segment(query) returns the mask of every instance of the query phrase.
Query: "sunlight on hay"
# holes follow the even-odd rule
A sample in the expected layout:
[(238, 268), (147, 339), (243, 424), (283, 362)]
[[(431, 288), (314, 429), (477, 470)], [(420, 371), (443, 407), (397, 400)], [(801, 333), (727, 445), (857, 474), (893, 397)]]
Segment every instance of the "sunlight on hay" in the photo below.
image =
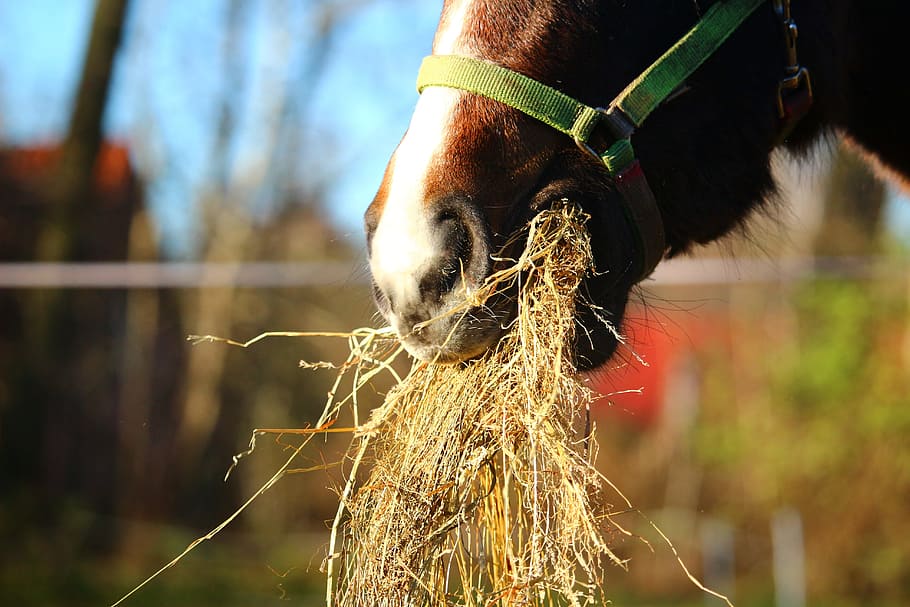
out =
[[(516, 288), (518, 316), (499, 345), (478, 360), (454, 366), (415, 362), (404, 379), (392, 367), (404, 350), (390, 330), (361, 329), (348, 334), (270, 332), (244, 343), (208, 336), (190, 336), (192, 341), (220, 341), (246, 347), (268, 336), (336, 336), (349, 340), (350, 354), (344, 364), (300, 363), (305, 367), (338, 369), (322, 414), (311, 429), (255, 429), (249, 449), (235, 457), (231, 469), (255, 449), (257, 438), (265, 434), (299, 435), (302, 439), (283, 465), (237, 512), (133, 590), (130, 595), (182, 558), (198, 544), (213, 537), (288, 472), (294, 460), (314, 436), (330, 432), (351, 432), (346, 474), (324, 564), (327, 606), (496, 605), (583, 605), (604, 601), (603, 572), (607, 564), (626, 565), (608, 546), (615, 534), (631, 535), (613, 520), (615, 500), (621, 512), (635, 511), (622, 494), (594, 468), (597, 449), (587, 411), (594, 395), (578, 381), (570, 355), (575, 329), (576, 289), (593, 266), (585, 214), (566, 202), (538, 215), (527, 228), (527, 247), (510, 267), (493, 275), (457, 313), (464, 314), (497, 291)], [(357, 393), (381, 374), (391, 374), (396, 383), (380, 406), (362, 420)], [(353, 428), (333, 426), (343, 410), (352, 413)], [(696, 586), (723, 599), (693, 578), (680, 560), (683, 569)], [(672, 543), (654, 526), (673, 552)]]
[(350, 516), (336, 528), (342, 535), (333, 558), (339, 562), (338, 587), (326, 598), (340, 605), (487, 605), (491, 603), (530, 605), (569, 604), (584, 604), (599, 591), (603, 558), (622, 564), (608, 547), (609, 534), (619, 529), (610, 523), (611, 506), (603, 494), (604, 482), (592, 465), (597, 451), (585, 414), (592, 395), (576, 380), (569, 349), (574, 333), (574, 295), (579, 282), (593, 264), (583, 216), (568, 206), (540, 215), (531, 226), (527, 250), (513, 267), (495, 276), (490, 284), (500, 289), (505, 281), (521, 281), (517, 321), (496, 349), (468, 365), (418, 364), (391, 392), (360, 433), (360, 444), (372, 439), (371, 473), (345, 504)]

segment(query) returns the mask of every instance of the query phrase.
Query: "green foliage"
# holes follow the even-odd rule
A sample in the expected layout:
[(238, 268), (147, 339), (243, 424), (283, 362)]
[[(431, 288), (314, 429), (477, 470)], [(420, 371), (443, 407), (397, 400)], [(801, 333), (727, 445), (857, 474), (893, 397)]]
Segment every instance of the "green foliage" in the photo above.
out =
[(901, 345), (891, 338), (898, 337), (907, 321), (903, 300), (882, 288), (873, 289), (867, 284), (837, 282), (820, 282), (807, 285), (796, 297), (795, 304), (800, 330), (795, 355), (784, 361), (781, 380), (775, 389), (785, 400), (784, 405), (812, 414), (829, 412), (846, 407), (851, 410), (858, 409), (850, 403), (870, 405), (855, 411), (858, 419), (864, 419), (870, 413), (879, 414), (893, 409), (887, 417), (896, 422), (907, 421), (897, 406), (910, 403), (910, 395), (899, 385), (906, 377), (902, 363)]
[(852, 597), (868, 594), (887, 600), (906, 601), (910, 595), (910, 545), (898, 538), (910, 537), (906, 506), (910, 501), (910, 319), (907, 307), (906, 284), (818, 281), (800, 286), (785, 305), (761, 308), (735, 328), (733, 343), (707, 355), (702, 416), (694, 432), (695, 453), (706, 471), (706, 493), (730, 519), (743, 525), (764, 523), (776, 508), (795, 506), (804, 518), (810, 586), (818, 595)]

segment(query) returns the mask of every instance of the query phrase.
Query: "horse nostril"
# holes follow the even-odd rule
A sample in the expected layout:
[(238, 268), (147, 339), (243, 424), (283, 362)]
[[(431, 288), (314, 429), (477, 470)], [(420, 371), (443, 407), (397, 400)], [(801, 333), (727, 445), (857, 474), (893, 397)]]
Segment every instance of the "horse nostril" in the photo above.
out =
[(453, 208), (447, 208), (440, 211), (436, 213), (435, 221), (437, 224), (441, 224), (454, 221), (459, 221), (459, 215)]
[(437, 301), (444, 295), (455, 290), (456, 287), (462, 274), (460, 265), (452, 262), (444, 262), (441, 266), (434, 268), (422, 277), (419, 283), (419, 288), (421, 299)]
[(438, 234), (440, 235), (443, 248), (446, 254), (458, 260), (466, 261), (471, 257), (473, 241), (476, 236), (478, 220), (467, 209), (447, 208), (437, 213), (434, 224)]
[(372, 245), (374, 236), (378, 226), (381, 214), (381, 210), (376, 208), (377, 206), (374, 202), (367, 210), (364, 215), (364, 229), (366, 237), (367, 251), (369, 255), (372, 251)]
[(464, 211), (456, 206), (449, 206), (437, 212), (432, 223), (439, 248), (437, 252), (436, 261), (420, 280), (419, 289), (423, 298), (437, 299), (441, 296), (455, 290), (466, 270), (472, 263), (474, 236), (472, 228), (466, 220)]

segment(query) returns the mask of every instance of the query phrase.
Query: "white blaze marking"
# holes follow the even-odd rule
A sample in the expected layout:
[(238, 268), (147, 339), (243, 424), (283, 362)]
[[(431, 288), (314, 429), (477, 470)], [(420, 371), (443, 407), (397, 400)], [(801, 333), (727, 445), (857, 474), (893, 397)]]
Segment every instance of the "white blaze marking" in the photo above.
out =
[[(425, 180), (432, 161), (443, 153), (454, 112), (460, 93), (456, 90), (432, 86), (424, 91), (417, 103), (409, 128), (392, 159), (391, 176), (384, 208), (372, 242), (371, 268), (375, 281), (393, 303), (395, 310), (400, 311), (419, 301), (419, 281), (438, 258), (440, 245), (432, 232), (431, 217), (427, 212), (426, 189)], [(456, 0), (447, 15), (444, 28), (438, 32), (434, 49), (435, 54), (453, 53), (459, 51), (464, 21), (472, 0)], [(390, 320), (394, 328), (407, 331), (410, 327), (397, 327), (397, 316), (392, 312)]]
[(391, 179), (384, 208), (372, 242), (371, 267), (375, 280), (398, 309), (417, 301), (419, 280), (437, 258), (439, 246), (432, 232), (425, 199), (426, 189), (425, 179), (431, 162), (442, 150), (458, 95), (457, 91), (443, 88), (429, 88), (419, 98), (408, 130), (393, 157)]
[(445, 26), (442, 30), (438, 32), (434, 45), (434, 54), (453, 54), (459, 52), (464, 52), (462, 36), (468, 13), (472, 3), (471, 0), (454, 0), (446, 14)]

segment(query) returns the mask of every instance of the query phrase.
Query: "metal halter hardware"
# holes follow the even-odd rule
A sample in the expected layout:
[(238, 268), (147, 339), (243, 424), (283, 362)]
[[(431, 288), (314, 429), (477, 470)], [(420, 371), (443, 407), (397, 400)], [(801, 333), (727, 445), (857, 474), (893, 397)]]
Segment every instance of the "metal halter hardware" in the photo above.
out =
[(806, 114), (814, 99), (810, 74), (808, 69), (799, 64), (797, 50), (798, 28), (791, 14), (791, 0), (773, 0), (772, 4), (775, 12), (782, 26), (787, 59), (784, 76), (778, 84), (777, 101), (778, 116), (782, 121), (782, 131), (779, 139), (783, 140), (793, 128), (798, 120)]
[[(635, 130), (635, 125), (618, 107), (612, 105), (608, 108), (599, 107), (595, 110), (603, 116), (599, 124), (604, 125), (611, 135), (610, 142), (621, 140), (629, 139)], [(597, 151), (589, 140), (584, 140), (577, 136), (573, 137), (577, 146), (583, 151), (601, 160), (606, 149)]]

